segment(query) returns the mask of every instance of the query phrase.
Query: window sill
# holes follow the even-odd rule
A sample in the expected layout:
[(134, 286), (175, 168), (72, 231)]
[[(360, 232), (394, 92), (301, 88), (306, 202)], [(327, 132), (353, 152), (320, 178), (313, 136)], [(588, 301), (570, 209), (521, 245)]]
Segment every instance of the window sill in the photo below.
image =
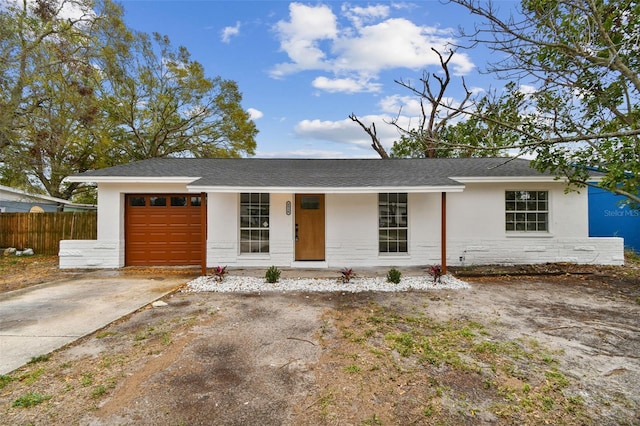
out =
[(270, 254), (268, 253), (241, 253), (240, 252), (239, 257), (243, 258), (260, 259), (270, 259)]
[(384, 257), (403, 258), (411, 258), (411, 255), (408, 253), (404, 252), (401, 252), (397, 253), (379, 253), (378, 256), (380, 257)]
[(553, 238), (554, 236), (553, 234), (546, 232), (510, 232), (506, 233), (506, 238)]

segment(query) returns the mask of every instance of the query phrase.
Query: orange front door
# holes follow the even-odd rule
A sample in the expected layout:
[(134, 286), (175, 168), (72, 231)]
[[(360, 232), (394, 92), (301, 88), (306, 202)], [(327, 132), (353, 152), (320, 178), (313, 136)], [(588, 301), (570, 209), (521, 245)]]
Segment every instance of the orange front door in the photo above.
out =
[(295, 246), (295, 261), (321, 261), (325, 260), (325, 221), (324, 194), (296, 194), (295, 199)]

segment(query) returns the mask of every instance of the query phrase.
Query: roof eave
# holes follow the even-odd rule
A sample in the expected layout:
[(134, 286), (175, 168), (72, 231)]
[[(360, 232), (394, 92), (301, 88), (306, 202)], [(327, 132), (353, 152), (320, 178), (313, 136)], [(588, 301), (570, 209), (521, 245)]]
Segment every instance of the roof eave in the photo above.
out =
[(172, 176), (124, 176), (88, 176), (76, 175), (65, 178), (65, 181), (70, 182), (104, 183), (176, 183), (187, 184), (196, 181), (202, 177)]
[(34, 202), (43, 201), (60, 204), (66, 204), (68, 205), (73, 204), (68, 200), (63, 199), (42, 194), (33, 194), (20, 190), (15, 189), (10, 187), (0, 185), (0, 190), (14, 194), (23, 197), (25, 197), (18, 202)]
[(389, 192), (424, 193), (461, 192), (465, 189), (464, 185), (430, 186), (392, 186), (388, 187), (384, 186), (368, 187), (293, 187), (271, 186), (221, 186), (199, 185), (188, 185), (187, 188), (190, 192), (208, 192), (231, 193), (252, 192), (275, 193), (307, 193), (330, 194), (382, 193)]
[(449, 178), (466, 184), (467, 183), (525, 183), (548, 182), (566, 182), (566, 179), (559, 178), (552, 176), (499, 176), (493, 177), (489, 176), (485, 177), (471, 176), (473, 177), (451, 177)]

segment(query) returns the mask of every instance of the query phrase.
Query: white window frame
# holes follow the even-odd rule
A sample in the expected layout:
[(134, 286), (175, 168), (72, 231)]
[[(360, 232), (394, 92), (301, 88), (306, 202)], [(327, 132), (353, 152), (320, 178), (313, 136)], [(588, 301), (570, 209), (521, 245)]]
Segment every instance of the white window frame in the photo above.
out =
[(378, 254), (385, 255), (408, 254), (409, 236), (409, 222), (408, 213), (409, 207), (408, 198), (408, 193), (378, 193)]
[(509, 234), (519, 233), (530, 234), (549, 234), (550, 201), (548, 190), (507, 190), (505, 193), (505, 231)]
[(270, 193), (257, 193), (241, 193), (239, 199), (240, 199), (239, 218), (239, 246), (240, 254), (268, 254), (270, 249)]

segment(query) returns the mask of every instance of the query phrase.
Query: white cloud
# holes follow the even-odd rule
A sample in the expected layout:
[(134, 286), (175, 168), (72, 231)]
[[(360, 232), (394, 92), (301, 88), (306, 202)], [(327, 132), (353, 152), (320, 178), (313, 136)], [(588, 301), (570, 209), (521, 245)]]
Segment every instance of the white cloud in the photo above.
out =
[(486, 92), (486, 89), (481, 87), (475, 86), (468, 89), (475, 95), (478, 95)]
[(520, 84), (517, 90), (521, 93), (527, 95), (533, 94), (536, 93), (537, 89), (533, 86), (530, 85)]
[[(355, 148), (363, 149), (366, 154), (370, 150), (375, 154), (372, 148), (370, 148), (371, 140), (369, 136), (359, 125), (348, 118), (336, 121), (320, 120), (303, 120), (297, 123), (294, 129), (295, 135), (300, 138), (320, 140), (349, 145)], [(367, 126), (375, 122), (378, 138), (388, 150), (394, 141), (399, 139), (399, 133), (393, 126), (386, 124), (391, 121), (392, 117), (388, 115), (366, 115), (368, 116), (358, 117), (361, 122)], [(400, 122), (403, 126), (409, 120), (402, 117)]]
[(312, 87), (329, 92), (355, 93), (364, 92), (380, 92), (382, 85), (378, 83), (373, 83), (368, 80), (356, 80), (352, 78), (340, 78), (332, 79), (325, 77), (318, 77), (312, 81)]
[(360, 28), (364, 23), (371, 22), (377, 19), (384, 18), (389, 15), (389, 6), (385, 5), (377, 5), (373, 6), (371, 5), (364, 7), (357, 6), (353, 7), (348, 4), (344, 4), (341, 9), (344, 15), (352, 22), (355, 27)]
[(337, 121), (323, 120), (316, 119), (310, 120), (303, 120), (297, 123), (294, 129), (295, 135), (301, 138), (313, 139), (352, 144), (363, 145), (367, 143), (368, 137), (359, 127), (357, 124), (346, 118), (346, 119)]
[[(429, 37), (424, 37), (424, 29), (405, 19), (390, 19), (383, 22), (361, 28), (355, 37), (343, 37), (336, 42), (333, 48), (338, 54), (335, 63), (336, 70), (364, 70), (368, 72), (375, 73), (383, 69), (402, 67), (413, 68), (418, 68), (431, 63), (436, 64), (437, 57), (430, 49), (433, 44)], [(440, 47), (444, 44), (439, 41)]]
[[(280, 42), (280, 49), (288, 55), (289, 61), (278, 64), (271, 69), (271, 76), (277, 78), (303, 71), (322, 71), (334, 73), (335, 78), (319, 77), (314, 80), (314, 87), (334, 92), (339, 91), (350, 93), (363, 90), (354, 90), (354, 83), (376, 79), (379, 73), (385, 70), (400, 68), (416, 70), (440, 65), (440, 61), (433, 48), (445, 55), (456, 42), (453, 29), (441, 29), (435, 26), (418, 25), (408, 19), (389, 17), (391, 9), (387, 6), (352, 7), (348, 4), (342, 7), (339, 18), (328, 5), (310, 6), (292, 2), (288, 20), (279, 21), (274, 29)], [(463, 52), (457, 52), (450, 61), (450, 69), (454, 75), (465, 75), (472, 71), (475, 66), (468, 55)]]
[(403, 115), (417, 116), (421, 115), (421, 110), (420, 99), (415, 96), (409, 96), (393, 95), (382, 98), (379, 102), (379, 106), (381, 111), (387, 114), (396, 115), (401, 111)]
[(263, 112), (254, 108), (248, 108), (247, 111), (249, 115), (252, 120), (256, 120), (261, 118), (264, 116)]
[(272, 76), (277, 78), (296, 71), (308, 69), (324, 69), (325, 54), (320, 45), (321, 41), (334, 39), (337, 35), (337, 25), (336, 18), (329, 7), (325, 5), (313, 6), (304, 5), (299, 3), (291, 3), (289, 7), (290, 15), (290, 21), (279, 21), (276, 25), (276, 31), (280, 40), (280, 47), (290, 58), (292, 62), (276, 65), (272, 71)]
[(228, 26), (224, 28), (221, 32), (221, 38), (222, 42), (227, 43), (229, 43), (232, 37), (239, 35), (240, 31), (240, 26), (241, 26), (240, 22), (236, 22), (236, 26)]

